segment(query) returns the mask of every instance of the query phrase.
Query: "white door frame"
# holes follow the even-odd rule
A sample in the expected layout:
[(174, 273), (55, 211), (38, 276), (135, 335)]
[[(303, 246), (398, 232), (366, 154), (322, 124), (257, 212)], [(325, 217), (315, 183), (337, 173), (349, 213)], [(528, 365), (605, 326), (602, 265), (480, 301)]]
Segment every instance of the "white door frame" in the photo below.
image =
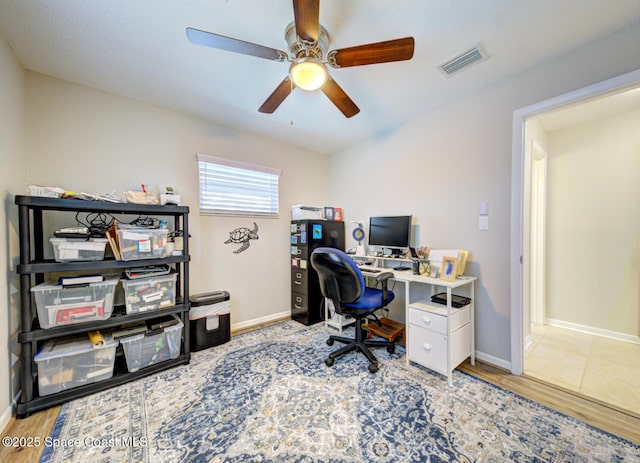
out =
[(640, 85), (640, 70), (632, 72), (567, 93), (514, 111), (512, 130), (512, 172), (511, 195), (510, 279), (511, 331), (511, 372), (515, 375), (522, 375), (524, 367), (524, 309), (528, 309), (529, 301), (523, 301), (523, 293), (529, 295), (529, 291), (523, 292), (523, 285), (530, 285), (529, 281), (523, 279), (523, 265), (530, 265), (522, 262), (523, 250), (531, 245), (524, 240), (524, 219), (529, 214), (531, 210), (524, 210), (523, 200), (524, 196), (524, 185), (530, 185), (530, 179), (524, 178), (525, 166), (524, 160), (525, 152), (525, 123), (527, 119), (548, 111), (586, 101), (592, 98), (633, 88)]
[[(545, 303), (546, 285), (545, 281), (546, 269), (546, 204), (547, 172), (547, 153), (534, 138), (531, 148), (532, 179), (531, 210), (531, 226), (530, 289), (530, 322), (541, 325), (545, 324)], [(523, 309), (527, 311), (526, 304)]]

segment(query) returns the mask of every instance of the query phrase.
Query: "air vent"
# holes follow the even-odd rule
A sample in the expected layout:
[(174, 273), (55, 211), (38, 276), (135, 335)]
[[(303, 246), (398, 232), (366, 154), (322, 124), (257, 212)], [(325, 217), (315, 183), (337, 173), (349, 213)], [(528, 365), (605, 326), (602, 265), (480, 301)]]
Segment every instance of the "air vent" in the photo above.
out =
[(487, 59), (488, 57), (486, 53), (479, 44), (478, 45), (458, 55), (437, 67), (448, 77), (454, 75), (471, 66)]

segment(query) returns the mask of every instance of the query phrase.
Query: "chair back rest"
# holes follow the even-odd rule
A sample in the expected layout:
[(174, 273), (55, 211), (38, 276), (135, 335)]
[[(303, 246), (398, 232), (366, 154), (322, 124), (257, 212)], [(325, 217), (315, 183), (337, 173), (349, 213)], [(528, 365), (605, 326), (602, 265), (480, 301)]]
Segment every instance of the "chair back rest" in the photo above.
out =
[(364, 292), (365, 286), (364, 277), (355, 263), (348, 255), (339, 249), (327, 247), (319, 247), (312, 252), (311, 259), (311, 264), (318, 274), (321, 291), (324, 296), (332, 300), (338, 313), (342, 313), (342, 304), (356, 301)]

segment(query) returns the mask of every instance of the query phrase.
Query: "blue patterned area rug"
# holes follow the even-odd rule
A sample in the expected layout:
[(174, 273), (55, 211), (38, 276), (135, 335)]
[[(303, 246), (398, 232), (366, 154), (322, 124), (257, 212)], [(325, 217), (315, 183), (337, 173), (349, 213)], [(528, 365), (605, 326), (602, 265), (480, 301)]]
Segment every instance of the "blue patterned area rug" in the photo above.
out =
[(64, 404), (52, 432), (53, 446), (46, 447), (41, 462), (51, 463), (74, 462), (391, 462), (603, 462), (640, 461), (639, 446), (456, 370), (451, 388), (444, 377), (406, 363), (401, 346), (392, 356), (383, 349), (374, 350), (382, 366), (376, 374), (369, 373), (364, 355), (349, 354), (337, 360), (331, 369), (322, 361), (334, 347), (325, 344), (329, 329), (321, 324), (309, 327), (290, 321), (233, 337), (228, 343), (193, 354), (191, 364)]

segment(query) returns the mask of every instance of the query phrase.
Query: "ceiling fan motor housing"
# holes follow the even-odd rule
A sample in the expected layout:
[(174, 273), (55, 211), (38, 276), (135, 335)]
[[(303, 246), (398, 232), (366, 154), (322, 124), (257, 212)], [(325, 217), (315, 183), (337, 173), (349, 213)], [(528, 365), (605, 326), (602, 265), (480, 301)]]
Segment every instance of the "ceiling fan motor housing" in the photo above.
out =
[(299, 58), (307, 56), (311, 56), (321, 60), (325, 60), (330, 41), (328, 31), (321, 25), (319, 25), (318, 38), (317, 42), (310, 42), (302, 40), (297, 34), (295, 22), (291, 22), (285, 29), (285, 37), (290, 53), (291, 59)]

